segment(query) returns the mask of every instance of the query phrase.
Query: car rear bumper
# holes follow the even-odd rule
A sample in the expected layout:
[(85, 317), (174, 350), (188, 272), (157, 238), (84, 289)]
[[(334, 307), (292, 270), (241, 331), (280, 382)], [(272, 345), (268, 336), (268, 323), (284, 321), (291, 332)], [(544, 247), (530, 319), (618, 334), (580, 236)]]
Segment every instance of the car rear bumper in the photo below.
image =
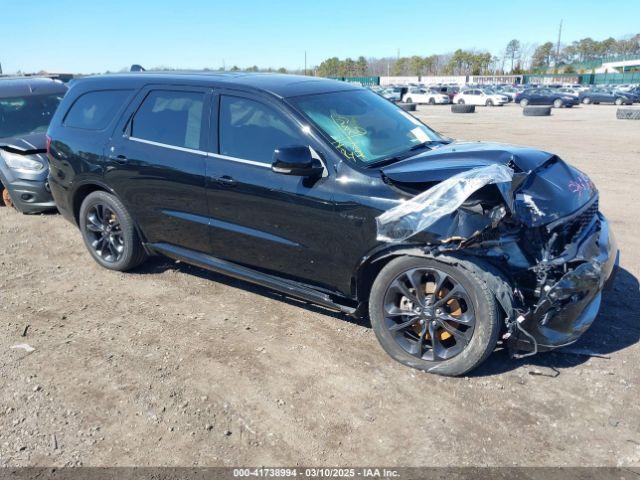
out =
[(55, 201), (59, 212), (64, 218), (75, 225), (77, 224), (74, 213), (73, 207), (71, 203), (68, 187), (64, 186), (56, 180), (55, 176), (49, 175), (48, 182), (49, 183), (52, 195)]
[(555, 283), (532, 309), (531, 313), (519, 322), (523, 335), (518, 337), (518, 350), (531, 350), (535, 343), (538, 351), (554, 349), (573, 343), (589, 328), (598, 315), (603, 291), (612, 281), (619, 263), (619, 252), (615, 238), (604, 215), (598, 213), (595, 221), (580, 237), (567, 247), (566, 265), (571, 265), (566, 274)]

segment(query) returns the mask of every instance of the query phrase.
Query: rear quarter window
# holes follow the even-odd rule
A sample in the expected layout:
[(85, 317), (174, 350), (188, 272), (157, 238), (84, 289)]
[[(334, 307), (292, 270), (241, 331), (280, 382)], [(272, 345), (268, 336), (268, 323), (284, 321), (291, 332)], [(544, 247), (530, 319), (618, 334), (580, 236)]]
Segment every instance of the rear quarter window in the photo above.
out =
[(107, 127), (115, 114), (120, 108), (131, 93), (131, 90), (104, 90), (89, 92), (81, 95), (73, 104), (67, 113), (63, 121), (63, 126), (88, 130), (102, 130)]
[(179, 91), (163, 91), (159, 90), (149, 93), (131, 121), (131, 137), (183, 148), (200, 149), (204, 100), (204, 94), (199, 92)]

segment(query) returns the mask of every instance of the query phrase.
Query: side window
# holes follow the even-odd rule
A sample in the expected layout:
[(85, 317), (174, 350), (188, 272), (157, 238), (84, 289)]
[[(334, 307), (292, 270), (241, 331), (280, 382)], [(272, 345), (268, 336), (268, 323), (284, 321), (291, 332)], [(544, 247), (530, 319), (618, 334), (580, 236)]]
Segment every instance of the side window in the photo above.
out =
[(131, 91), (129, 90), (109, 90), (107, 91), (95, 91), (86, 93), (82, 95), (75, 101), (66, 115), (63, 122), (65, 126), (90, 130), (101, 130), (107, 127), (112, 118), (128, 97)]
[(220, 99), (219, 128), (219, 137), (220, 153), (224, 155), (267, 163), (272, 163), (274, 150), (279, 147), (299, 145), (308, 145), (308, 140), (284, 115), (274, 108), (262, 103), (248, 99), (223, 95)]
[(147, 140), (169, 145), (197, 150), (201, 148), (201, 133), (204, 98), (204, 93), (181, 91), (164, 91), (158, 90), (149, 93), (134, 116), (131, 125), (131, 137)]

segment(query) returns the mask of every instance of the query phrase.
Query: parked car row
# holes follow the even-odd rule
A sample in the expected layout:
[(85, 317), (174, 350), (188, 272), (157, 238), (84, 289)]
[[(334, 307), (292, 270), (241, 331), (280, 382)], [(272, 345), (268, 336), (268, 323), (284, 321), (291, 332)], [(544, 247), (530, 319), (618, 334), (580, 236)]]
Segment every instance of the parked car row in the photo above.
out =
[(539, 85), (507, 85), (502, 84), (493, 86), (483, 85), (466, 85), (461, 87), (456, 85), (418, 85), (379, 87), (369, 87), (390, 101), (433, 105), (451, 103), (490, 106), (498, 106), (510, 102), (517, 102), (523, 107), (530, 105), (545, 105), (557, 108), (568, 108), (580, 104), (592, 104), (609, 103), (619, 105), (629, 105), (640, 102), (640, 86), (634, 85), (596, 87), (573, 84), (543, 86)]
[[(10, 169), (44, 172), (48, 160), (50, 189), (59, 212), (77, 228), (91, 257), (106, 270), (127, 271), (143, 263), (151, 255), (163, 255), (264, 286), (352, 316), (367, 315), (383, 350), (404, 365), (443, 375), (462, 375), (480, 365), (494, 350), (499, 339), (513, 354), (553, 349), (576, 341), (597, 316), (603, 286), (617, 266), (618, 250), (605, 217), (598, 211), (598, 192), (591, 180), (555, 155), (523, 147), (475, 142), (457, 142), (442, 136), (379, 95), (349, 83), (291, 75), (136, 73), (93, 77), (76, 81), (63, 98), (57, 85), (35, 85), (45, 97), (34, 103), (19, 89), (3, 100), (2, 130), (12, 139), (1, 147)], [(508, 101), (499, 94), (473, 88), (455, 95), (458, 100), (474, 97)], [(45, 144), (37, 143), (29, 135), (42, 133), (49, 122)], [(36, 106), (18, 114), (28, 104)]]

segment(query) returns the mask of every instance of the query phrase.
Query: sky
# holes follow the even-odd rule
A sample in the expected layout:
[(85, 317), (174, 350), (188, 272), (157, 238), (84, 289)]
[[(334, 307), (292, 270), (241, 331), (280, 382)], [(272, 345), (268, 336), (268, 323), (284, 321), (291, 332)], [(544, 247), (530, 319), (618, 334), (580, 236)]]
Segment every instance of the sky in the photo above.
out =
[(461, 48), (487, 50), (498, 56), (512, 37), (529, 44), (556, 41), (560, 19), (564, 19), (563, 44), (588, 36), (600, 40), (610, 36), (617, 38), (637, 33), (640, 29), (640, 0), (456, 0), (452, 1), (410, 0), (263, 0), (180, 0), (0, 0), (0, 60), (4, 73), (47, 71), (51, 72), (92, 73), (116, 71), (137, 63), (149, 68), (162, 66), (189, 69), (252, 66), (295, 69), (304, 68), (305, 49), (309, 67), (329, 57), (380, 57), (441, 54)]

